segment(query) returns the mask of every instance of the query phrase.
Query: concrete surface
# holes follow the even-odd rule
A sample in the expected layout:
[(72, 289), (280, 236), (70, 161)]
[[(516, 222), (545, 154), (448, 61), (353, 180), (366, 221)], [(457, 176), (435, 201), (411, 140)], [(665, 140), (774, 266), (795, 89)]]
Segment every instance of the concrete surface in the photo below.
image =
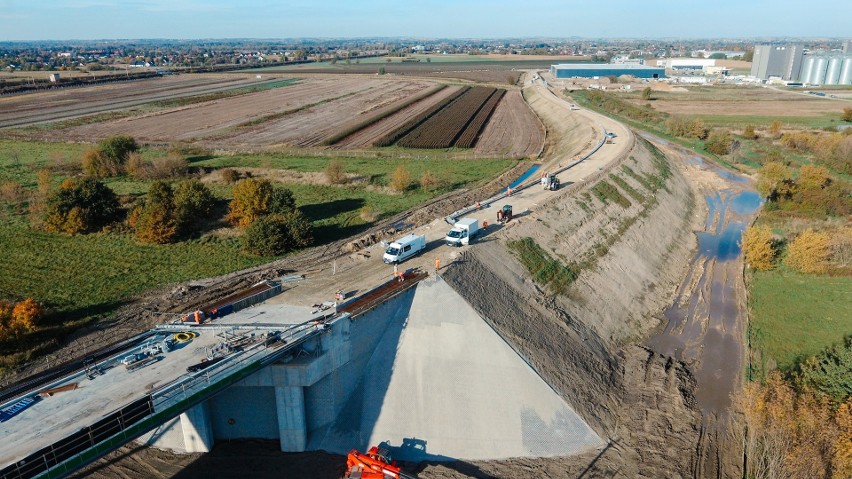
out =
[(569, 455), (603, 445), (601, 439), (471, 307), (440, 278), (423, 281), (416, 289), (407, 317), (398, 318), (397, 327), (389, 327), (366, 367), (366, 375), (337, 419), (337, 423), (323, 438), (314, 438), (309, 448), (344, 453), (354, 447), (362, 448), (381, 443), (390, 449), (396, 459), (411, 460), (491, 459)]

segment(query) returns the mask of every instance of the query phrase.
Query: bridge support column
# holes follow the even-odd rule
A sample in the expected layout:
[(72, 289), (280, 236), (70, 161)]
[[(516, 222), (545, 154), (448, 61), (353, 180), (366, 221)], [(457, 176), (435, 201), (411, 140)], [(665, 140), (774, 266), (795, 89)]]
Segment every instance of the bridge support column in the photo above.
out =
[(203, 452), (205, 453), (210, 451), (214, 442), (211, 418), (208, 403), (205, 401), (188, 410), (179, 416), (183, 434), (185, 451), (188, 453)]
[(306, 451), (307, 439), (305, 409), (303, 388), (299, 386), (275, 387), (275, 394), (280, 440), (280, 449), (285, 452), (302, 452)]

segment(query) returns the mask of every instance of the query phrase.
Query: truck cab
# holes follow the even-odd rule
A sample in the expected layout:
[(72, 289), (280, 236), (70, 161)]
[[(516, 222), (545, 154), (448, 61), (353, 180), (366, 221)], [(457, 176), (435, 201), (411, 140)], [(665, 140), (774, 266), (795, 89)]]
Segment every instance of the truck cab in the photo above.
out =
[(445, 237), (446, 244), (450, 246), (457, 246), (468, 245), (473, 238), (479, 233), (478, 222), (475, 218), (463, 218), (454, 224), (453, 228), (449, 231)]

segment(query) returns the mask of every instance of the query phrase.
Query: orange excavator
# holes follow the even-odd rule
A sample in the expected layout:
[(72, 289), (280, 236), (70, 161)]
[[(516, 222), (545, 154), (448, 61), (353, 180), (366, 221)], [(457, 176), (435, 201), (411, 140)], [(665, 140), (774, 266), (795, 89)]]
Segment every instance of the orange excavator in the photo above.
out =
[(353, 479), (417, 479), (414, 477), (401, 472), (401, 468), (392, 459), (387, 450), (374, 446), (369, 449), (367, 453), (363, 454), (354, 449), (349, 452), (347, 459), (347, 471), (344, 478)]

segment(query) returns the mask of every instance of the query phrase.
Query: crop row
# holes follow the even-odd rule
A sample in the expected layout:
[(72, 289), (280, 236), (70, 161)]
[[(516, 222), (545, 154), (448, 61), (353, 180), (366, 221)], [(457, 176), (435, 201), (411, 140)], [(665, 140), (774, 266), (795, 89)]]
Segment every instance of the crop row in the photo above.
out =
[(373, 146), (383, 147), (392, 145), (408, 133), (455, 101), (472, 88), (470, 87), (463, 87), (437, 104), (406, 122), (398, 128), (390, 132), (375, 142)]
[(341, 130), (337, 132), (323, 141), (323, 145), (328, 146), (333, 145), (358, 132), (412, 105), (436, 94), (445, 89), (448, 85), (437, 85), (417, 95), (412, 96), (397, 104), (393, 105), (362, 121)]
[(414, 148), (448, 148), (454, 145), (457, 139), (496, 90), (492, 88), (476, 87), (468, 91), (456, 101), (446, 107), (424, 122), (398, 141), (399, 146)]
[(480, 109), (478, 113), (473, 118), (463, 132), (458, 136), (454, 146), (462, 148), (470, 148), (474, 146), (482, 130), (506, 92), (506, 90), (498, 89), (490, 96), (486, 102)]

